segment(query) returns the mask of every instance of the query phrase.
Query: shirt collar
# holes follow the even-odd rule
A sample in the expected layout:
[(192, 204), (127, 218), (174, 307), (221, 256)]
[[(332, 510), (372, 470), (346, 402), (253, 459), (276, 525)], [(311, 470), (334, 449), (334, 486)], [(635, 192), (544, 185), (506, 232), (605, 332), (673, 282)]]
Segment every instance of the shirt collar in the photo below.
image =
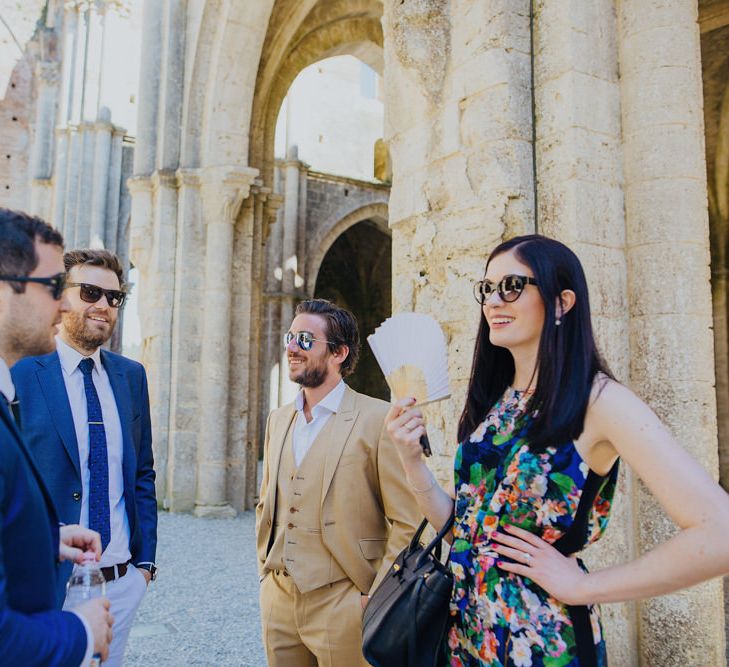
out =
[[(56, 347), (61, 365), (66, 375), (71, 375), (78, 367), (81, 360), (87, 357), (76, 350), (67, 344), (58, 336), (56, 336)], [(94, 371), (98, 373), (101, 363), (100, 348), (97, 348), (92, 355), (88, 356), (94, 360)]]
[(11, 402), (15, 400), (15, 390), (9, 369), (4, 359), (0, 358), (0, 391), (5, 397), (8, 402)]
[[(346, 388), (346, 384), (341, 380), (327, 395), (312, 408), (312, 411), (322, 408), (332, 413), (336, 413), (340, 407)], [(300, 412), (304, 409), (304, 396), (303, 389), (298, 392), (294, 402), (296, 410)]]

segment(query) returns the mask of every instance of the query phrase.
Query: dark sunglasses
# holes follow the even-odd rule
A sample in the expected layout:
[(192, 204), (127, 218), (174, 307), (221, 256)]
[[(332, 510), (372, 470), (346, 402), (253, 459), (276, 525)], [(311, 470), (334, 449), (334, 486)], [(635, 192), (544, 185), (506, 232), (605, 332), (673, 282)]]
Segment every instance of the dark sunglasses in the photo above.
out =
[(323, 342), (329, 344), (329, 341), (314, 338), (314, 335), (310, 332), (302, 331), (295, 334), (289, 331), (284, 335), (283, 342), (286, 349), (294, 339), (300, 349), (304, 351), (310, 351), (312, 348), (315, 341)]
[(101, 299), (102, 295), (106, 297), (107, 304), (113, 308), (121, 308), (125, 302), (127, 294), (123, 291), (119, 290), (108, 290), (95, 285), (84, 283), (67, 283), (66, 287), (80, 287), (80, 297), (84, 302), (91, 303), (96, 303)]
[(44, 278), (2, 275), (0, 275), (0, 281), (27, 283), (35, 283), (43, 285), (49, 288), (54, 300), (59, 300), (66, 286), (66, 273), (62, 272), (52, 276)]
[(475, 282), (473, 289), (474, 298), (480, 305), (484, 305), (485, 303), (494, 292), (498, 292), (499, 296), (501, 300), (508, 303), (516, 301), (519, 297), (527, 284), (537, 285), (536, 280), (531, 277), (516, 275), (506, 275), (497, 285), (486, 279)]

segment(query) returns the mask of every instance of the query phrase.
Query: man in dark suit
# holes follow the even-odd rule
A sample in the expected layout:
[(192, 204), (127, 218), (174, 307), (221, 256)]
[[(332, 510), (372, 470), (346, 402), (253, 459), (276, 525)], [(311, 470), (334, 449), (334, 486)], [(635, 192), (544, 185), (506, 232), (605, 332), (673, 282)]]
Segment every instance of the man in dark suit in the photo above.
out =
[(63, 297), (64, 279), (61, 235), (39, 219), (5, 209), (0, 209), (0, 665), (76, 667), (87, 662), (94, 652), (106, 658), (113, 620), (108, 611), (109, 603), (106, 599), (91, 600), (70, 612), (57, 609), (57, 559), (80, 560), (84, 549), (100, 552), (99, 535), (78, 526), (65, 526), (60, 529), (55, 510), (37, 469), (21, 438), (11, 407), (16, 408), (15, 391), (8, 368), (23, 356), (43, 353), (53, 349), (55, 325), (68, 304)]
[[(106, 250), (77, 250), (65, 253), (64, 262), (68, 277), (65, 294), (70, 307), (63, 315), (54, 353), (25, 359), (11, 370), (20, 400), (22, 431), (63, 522), (78, 522), (100, 533), (103, 551), (100, 564), (107, 582), (107, 593), (115, 619), (114, 636), (105, 667), (121, 666), (126, 643), (137, 608), (155, 571), (157, 518), (148, 391), (145, 370), (139, 363), (100, 348), (110, 339), (126, 296), (121, 265), (117, 257)], [(68, 570), (62, 573), (62, 584), (68, 575)]]

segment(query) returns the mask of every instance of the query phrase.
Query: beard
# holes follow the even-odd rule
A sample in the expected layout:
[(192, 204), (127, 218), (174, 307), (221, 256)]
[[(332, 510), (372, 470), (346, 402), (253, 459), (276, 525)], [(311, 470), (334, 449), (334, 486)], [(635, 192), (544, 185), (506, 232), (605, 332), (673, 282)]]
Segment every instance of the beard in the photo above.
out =
[(63, 314), (62, 319), (63, 328), (70, 340), (84, 349), (89, 350), (97, 348), (104, 344), (110, 339), (114, 329), (115, 322), (110, 320), (107, 332), (94, 333), (88, 330), (86, 323), (87, 318), (85, 314), (71, 311)]
[(316, 365), (300, 371), (296, 375), (290, 368), (289, 373), (290, 380), (298, 384), (302, 387), (311, 388), (315, 388), (321, 386), (326, 379), (328, 370), (327, 369), (326, 360), (322, 359)]

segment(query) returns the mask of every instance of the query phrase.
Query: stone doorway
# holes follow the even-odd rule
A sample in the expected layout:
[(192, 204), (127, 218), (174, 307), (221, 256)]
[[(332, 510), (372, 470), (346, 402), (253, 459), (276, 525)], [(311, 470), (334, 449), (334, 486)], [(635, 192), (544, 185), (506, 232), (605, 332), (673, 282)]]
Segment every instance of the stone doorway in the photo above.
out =
[(358, 320), (362, 345), (358, 368), (347, 380), (348, 384), (357, 391), (386, 400), (390, 398), (389, 389), (365, 338), (383, 321), (391, 315), (392, 259), (391, 237), (374, 221), (364, 220), (349, 228), (337, 238), (324, 257), (316, 281), (314, 297), (328, 299), (352, 311)]

